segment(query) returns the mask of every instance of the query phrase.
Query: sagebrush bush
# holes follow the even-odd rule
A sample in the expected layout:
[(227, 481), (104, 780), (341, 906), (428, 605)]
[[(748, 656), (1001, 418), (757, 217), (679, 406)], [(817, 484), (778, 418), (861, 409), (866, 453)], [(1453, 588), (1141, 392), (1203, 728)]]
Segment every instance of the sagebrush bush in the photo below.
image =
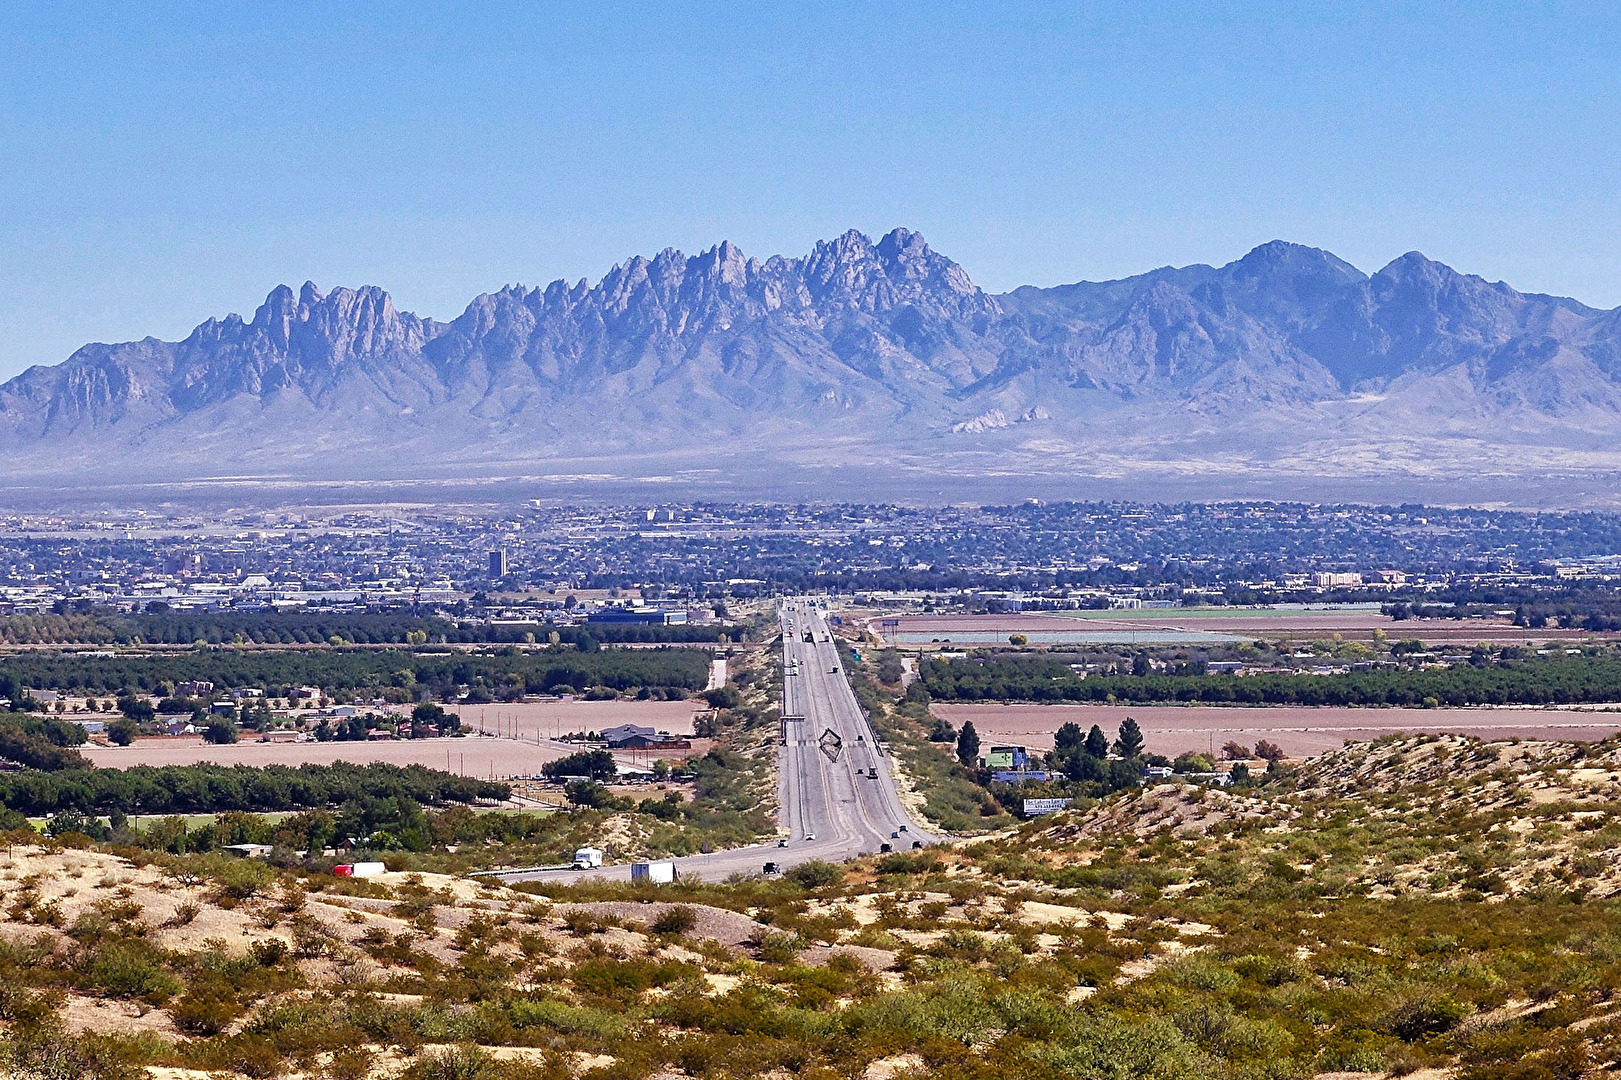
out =
[(115, 997), (137, 998), (154, 1005), (160, 1005), (181, 992), (183, 987), (180, 981), (164, 967), (162, 956), (156, 949), (138, 940), (111, 941), (97, 950), (88, 966), (86, 979), (89, 986)]
[(684, 905), (677, 905), (665, 909), (649, 926), (655, 934), (678, 936), (689, 932), (697, 925), (697, 914), (693, 909)]

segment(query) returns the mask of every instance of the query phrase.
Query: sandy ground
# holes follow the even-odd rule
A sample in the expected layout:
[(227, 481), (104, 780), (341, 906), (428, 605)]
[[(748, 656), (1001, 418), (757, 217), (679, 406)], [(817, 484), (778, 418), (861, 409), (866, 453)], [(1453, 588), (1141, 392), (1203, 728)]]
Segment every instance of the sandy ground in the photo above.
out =
[[(550, 740), (548, 734), (598, 730), (630, 722), (678, 734), (690, 733), (699, 702), (607, 701), (603, 702), (563, 701), (456, 707), (465, 725), (475, 729), (517, 736), (482, 735), (459, 738), (394, 741), (273, 744), (246, 741), (217, 747), (194, 737), (142, 738), (129, 747), (81, 747), (81, 752), (97, 766), (119, 768), (209, 763), (256, 766), (378, 762), (403, 766), (415, 764), (465, 775), (501, 778), (538, 775), (542, 765), (573, 753), (579, 747)], [(647, 764), (654, 757), (673, 759), (705, 750), (707, 742), (692, 749), (617, 753), (616, 757), (624, 764)]]
[(708, 709), (701, 700), (679, 701), (643, 701), (631, 700), (593, 701), (573, 700), (474, 705), (460, 704), (451, 709), (462, 717), (464, 725), (501, 734), (509, 734), (532, 742), (537, 735), (542, 738), (555, 737), (575, 732), (592, 732), (627, 723), (648, 726), (675, 734), (691, 734), (694, 716)]
[(500, 778), (537, 774), (543, 764), (568, 755), (578, 748), (546, 741), (538, 744), (494, 737), (471, 737), (398, 741), (276, 744), (246, 742), (222, 746), (209, 745), (196, 738), (138, 739), (131, 747), (80, 747), (82, 753), (98, 767), (125, 768), (141, 765), (159, 766), (207, 763), (256, 766), (378, 762), (403, 766), (415, 764), (465, 775)]
[(1138, 633), (1173, 630), (1275, 640), (1281, 638), (1299, 641), (1332, 638), (1337, 633), (1348, 640), (1371, 641), (1375, 630), (1383, 630), (1391, 639), (1417, 638), (1431, 644), (1490, 642), (1497, 645), (1561, 643), (1616, 636), (1576, 630), (1515, 628), (1508, 620), (1397, 620), (1366, 610), (1334, 611), (1254, 610), (1226, 613), (1204, 609), (1162, 611), (1053, 614), (959, 615), (928, 615), (868, 618), (867, 629), (886, 641), (891, 633), (939, 635), (1005, 635), (1015, 633)]
[(1112, 737), (1125, 716), (1133, 716), (1144, 731), (1148, 751), (1172, 756), (1187, 751), (1218, 751), (1229, 740), (1250, 746), (1263, 737), (1278, 745), (1293, 758), (1340, 747), (1345, 741), (1374, 739), (1397, 732), (1466, 734), (1498, 739), (1511, 738), (1595, 741), (1621, 730), (1621, 712), (1532, 708), (1454, 709), (1062, 705), (1030, 704), (935, 704), (931, 710), (957, 728), (971, 719), (984, 747), (1004, 742), (1045, 750), (1052, 748), (1054, 731), (1071, 720), (1085, 729), (1098, 724)]

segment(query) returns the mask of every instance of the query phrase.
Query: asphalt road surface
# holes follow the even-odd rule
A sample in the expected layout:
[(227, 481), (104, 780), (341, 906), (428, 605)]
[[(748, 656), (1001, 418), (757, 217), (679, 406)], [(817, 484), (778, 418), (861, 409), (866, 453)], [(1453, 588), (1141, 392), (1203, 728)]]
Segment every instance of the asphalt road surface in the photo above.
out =
[[(785, 601), (779, 610), (784, 642), (784, 743), (778, 750), (779, 823), (788, 837), (785, 848), (769, 843), (673, 860), (680, 875), (718, 882), (734, 875), (760, 874), (768, 860), (786, 869), (809, 860), (841, 861), (878, 850), (886, 842), (898, 850), (909, 850), (914, 842), (930, 845), (939, 839), (909, 818), (900, 801), (888, 758), (858, 707), (823, 612), (808, 600)], [(595, 877), (629, 881), (629, 864), (584, 871), (558, 870), (512, 872), (495, 876), (508, 883), (541, 880), (569, 881)]]

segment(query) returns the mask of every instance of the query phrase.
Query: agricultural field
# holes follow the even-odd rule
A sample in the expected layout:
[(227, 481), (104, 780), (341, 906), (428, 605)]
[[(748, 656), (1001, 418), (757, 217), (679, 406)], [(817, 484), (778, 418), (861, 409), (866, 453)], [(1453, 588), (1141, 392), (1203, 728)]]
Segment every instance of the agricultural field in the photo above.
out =
[(1416, 636), (1434, 644), (1542, 646), (1614, 639), (1617, 634), (1573, 628), (1515, 626), (1508, 618), (1396, 620), (1375, 610), (1356, 608), (1322, 610), (1214, 607), (1110, 611), (1071, 611), (985, 615), (933, 615), (867, 616), (861, 623), (878, 641), (912, 648), (1006, 643), (1011, 635), (1022, 634), (1035, 644), (1216, 644), (1263, 639), (1298, 641), (1333, 639), (1370, 643), (1380, 634), (1390, 637)]
[(1306, 757), (1340, 747), (1347, 741), (1365, 741), (1402, 733), (1454, 733), (1490, 739), (1512, 738), (1597, 741), (1621, 732), (1621, 705), (1614, 710), (1535, 708), (1449, 708), (1245, 707), (1235, 706), (980, 704), (934, 702), (931, 712), (957, 728), (970, 721), (985, 744), (1007, 742), (1045, 751), (1053, 748), (1053, 736), (1062, 724), (1072, 722), (1086, 730), (1096, 724), (1112, 734), (1128, 715), (1143, 729), (1148, 752), (1174, 757), (1182, 753), (1219, 751), (1228, 740), (1250, 745), (1265, 738), (1291, 757)]
[[(695, 711), (703, 702), (614, 700), (602, 701), (525, 702), (455, 706), (466, 728), (491, 734), (437, 739), (279, 743), (256, 742), (248, 732), (239, 743), (216, 745), (188, 736), (137, 738), (130, 747), (84, 745), (79, 752), (97, 767), (122, 768), (206, 763), (253, 766), (380, 762), (397, 765), (419, 765), (463, 775), (500, 778), (539, 775), (542, 766), (577, 751), (577, 745), (553, 741), (552, 735), (597, 731), (620, 724), (633, 723), (679, 734), (691, 734)], [(702, 741), (690, 748), (662, 750), (655, 755), (675, 760), (706, 751), (709, 743)], [(628, 751), (619, 755), (625, 764), (641, 763), (649, 753)]]
[(140, 766), (183, 766), (205, 763), (256, 767), (316, 764), (378, 762), (402, 766), (416, 765), (474, 777), (505, 777), (538, 775), (542, 766), (576, 751), (576, 746), (548, 741), (538, 743), (490, 736), (438, 739), (286, 743), (243, 742), (215, 746), (195, 737), (167, 737), (139, 738), (129, 747), (88, 745), (79, 752), (96, 767), (124, 769)]
[(489, 704), (459, 703), (452, 708), (462, 717), (463, 725), (474, 730), (513, 734), (518, 739), (553, 738), (572, 733), (599, 732), (607, 728), (627, 723), (653, 727), (657, 731), (680, 735), (692, 735), (694, 717), (711, 711), (703, 700), (677, 701), (626, 700), (596, 701), (555, 700)]

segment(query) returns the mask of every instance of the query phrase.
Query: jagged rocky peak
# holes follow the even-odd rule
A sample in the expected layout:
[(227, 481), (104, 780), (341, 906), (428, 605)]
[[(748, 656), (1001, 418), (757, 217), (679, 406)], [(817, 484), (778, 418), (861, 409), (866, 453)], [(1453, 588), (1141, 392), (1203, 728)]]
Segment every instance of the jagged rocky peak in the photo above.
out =
[(638, 255), (612, 267), (595, 285), (555, 281), (541, 290), (514, 286), (475, 298), (455, 325), (466, 333), (501, 322), (502, 313), (523, 304), (542, 317), (554, 317), (582, 308), (613, 318), (654, 319), (658, 324), (697, 330), (710, 325), (691, 316), (719, 312), (755, 316), (777, 311), (800, 312), (808, 307), (882, 313), (907, 304), (944, 317), (983, 316), (998, 312), (997, 303), (977, 287), (959, 265), (929, 248), (921, 233), (896, 228), (876, 242), (856, 229), (819, 244), (806, 257), (754, 259), (729, 240), (691, 256), (669, 247), (650, 258)]
[(854, 446), (912, 438), (1005, 439), (1083, 432), (1122, 410), (1151, 406), (1163, 417), (1222, 414), (1260, 428), (1279, 404), (1344, 405), (1366, 391), (1392, 387), (1392, 397), (1432, 377), (1428, 401), (1480, 394), (1458, 407), (1489, 416), (1499, 400), (1533, 406), (1547, 415), (1621, 413), (1621, 319), (1566, 300), (1518, 293), (1411, 253), (1370, 277), (1325, 249), (1268, 241), (1224, 266), (1165, 267), (1135, 277), (989, 295), (919, 233), (899, 227), (875, 238), (856, 229), (817, 243), (807, 254), (758, 260), (726, 240), (690, 256), (672, 248), (622, 261), (599, 280), (507, 287), (477, 296), (450, 325), (399, 311), (384, 289), (277, 286), (247, 321), (235, 315), (202, 323), (185, 341), (86, 346), (62, 365), (35, 368), (0, 387), (0, 440), (16, 446), (69, 433), (123, 432), (130, 440), (154, 439), (184, 419), (191, 431), (284, 413), (289, 401), (307, 410), (297, 423), (276, 421), (276, 437), (314, 445), (338, 430), (364, 443), (370, 423), (387, 423), (374, 437), (382, 446), (435, 409), (422, 454), (449, 443), (512, 445), (520, 458), (567, 430), (567, 443), (687, 447), (702, 432), (748, 433), (762, 423), (805, 424)]
[(1452, 279), (1465, 277), (1444, 264), (1431, 259), (1418, 250), (1411, 250), (1392, 260), (1374, 276), (1392, 280), (1422, 282), (1437, 286)]
[(997, 302), (979, 289), (957, 263), (931, 250), (922, 234), (898, 227), (876, 242), (853, 228), (834, 240), (819, 242), (803, 263), (803, 278), (811, 296), (818, 301), (851, 306), (870, 312), (885, 312), (901, 306), (913, 306), (934, 316), (971, 318), (999, 313)]
[(439, 324), (397, 311), (387, 291), (372, 285), (355, 289), (339, 287), (326, 294), (307, 280), (296, 295), (285, 283), (271, 290), (248, 323), (233, 314), (222, 320), (211, 319), (198, 326), (188, 338), (173, 347), (177, 372), (185, 371), (189, 387), (195, 388), (199, 370), (211, 373), (206, 378), (225, 380), (232, 385), (241, 380), (229, 368), (246, 364), (258, 371), (268, 364), (289, 363), (295, 367), (312, 365), (329, 367), (357, 357), (411, 355), (444, 329)]

